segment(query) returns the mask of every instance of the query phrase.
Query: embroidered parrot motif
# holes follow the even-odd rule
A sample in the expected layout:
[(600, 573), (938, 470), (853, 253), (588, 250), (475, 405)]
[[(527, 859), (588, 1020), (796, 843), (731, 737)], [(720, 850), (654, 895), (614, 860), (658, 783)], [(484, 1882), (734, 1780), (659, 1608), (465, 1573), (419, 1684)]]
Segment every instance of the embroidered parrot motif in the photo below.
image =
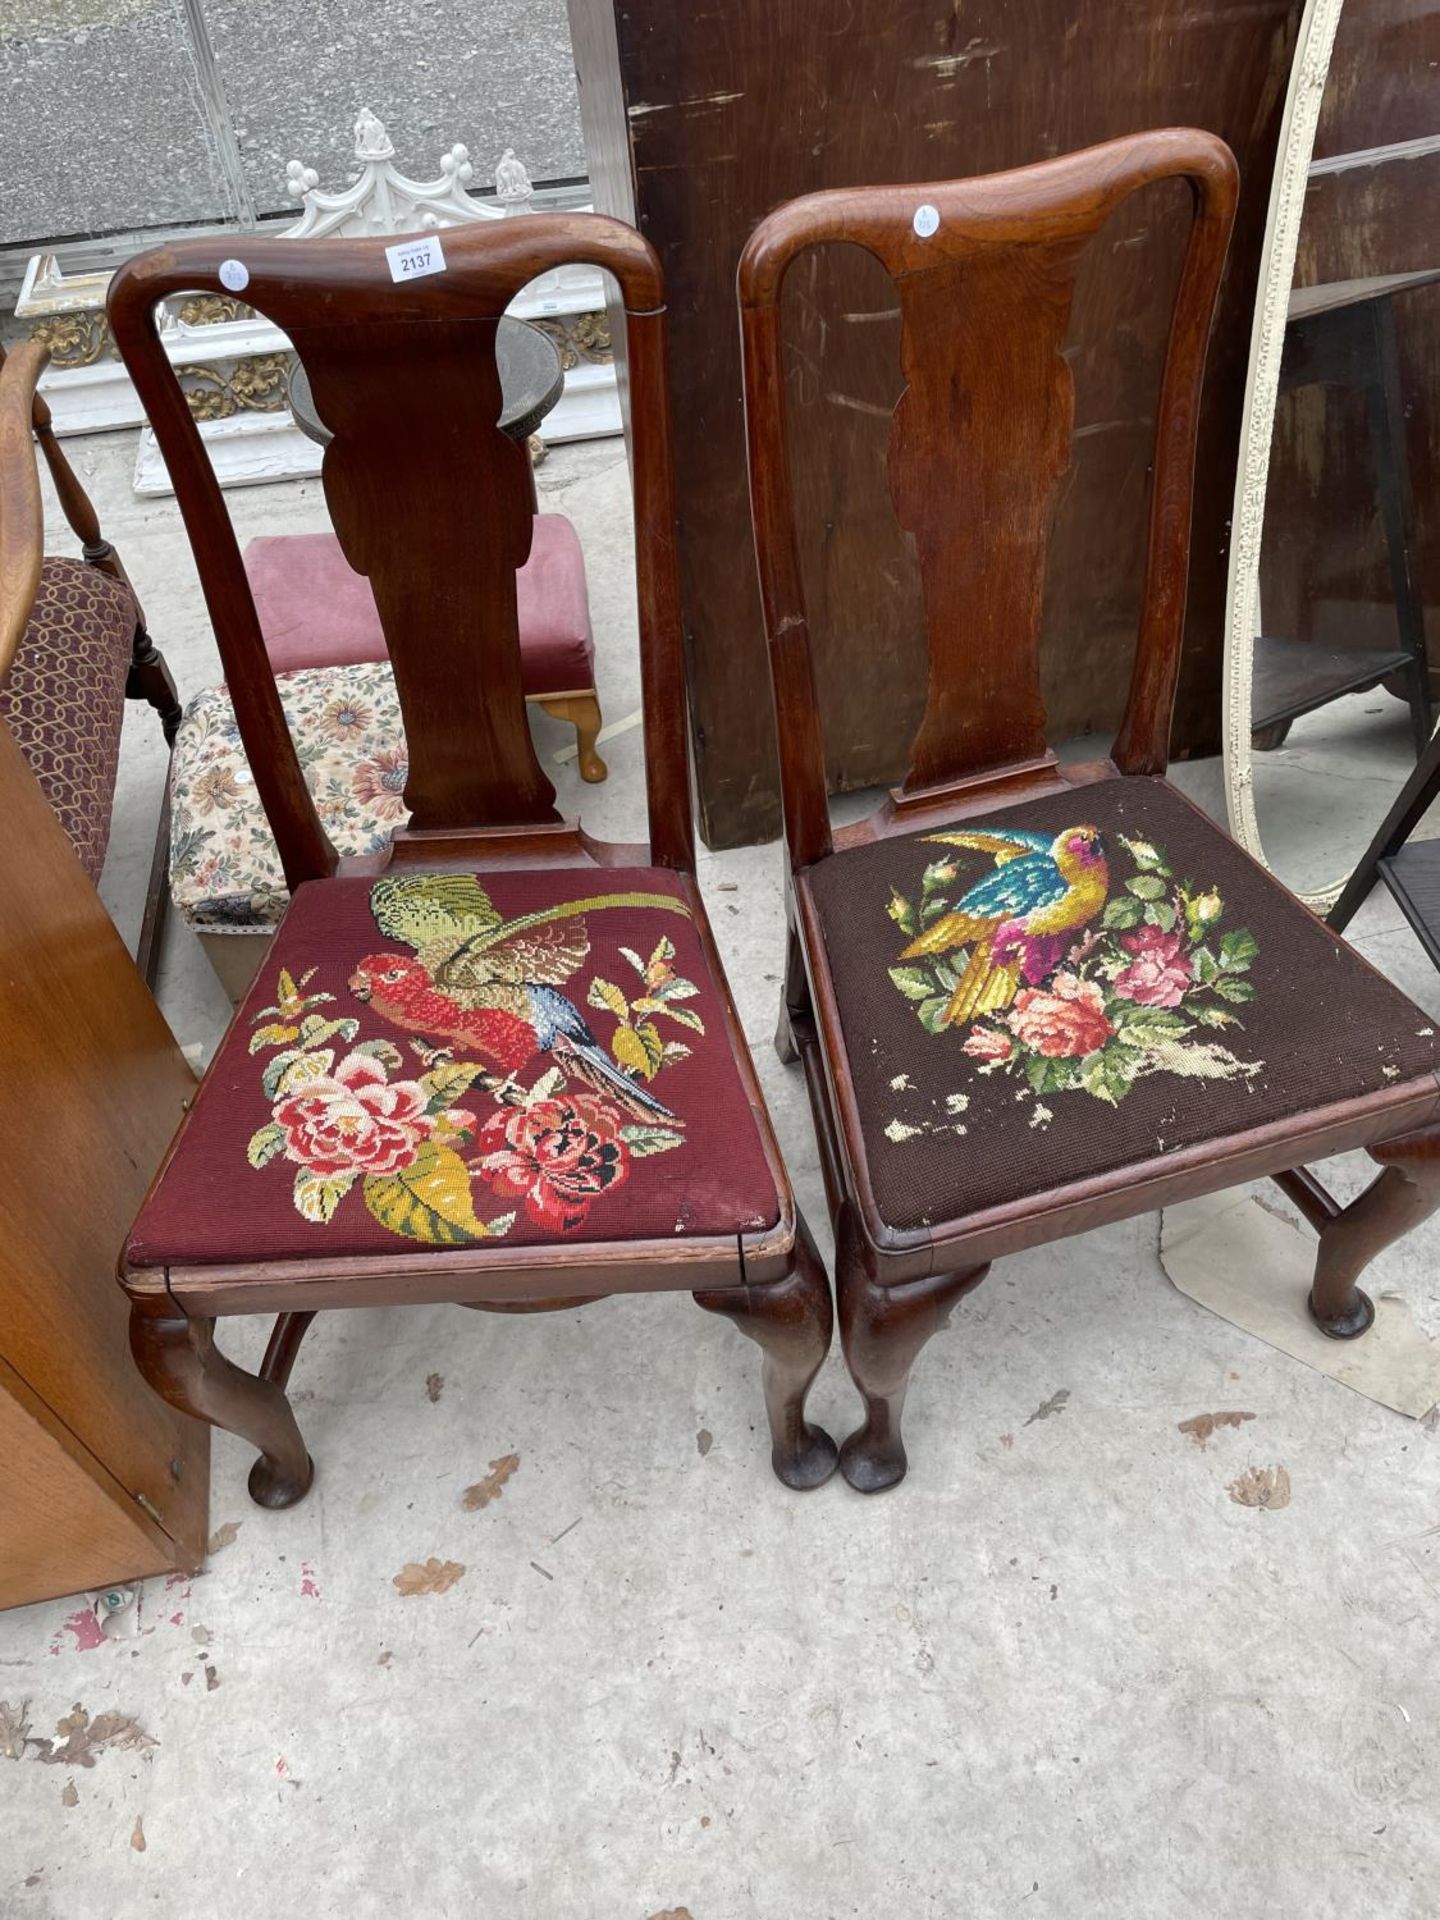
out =
[(542, 1053), (641, 1120), (661, 1118), (678, 1126), (676, 1116), (608, 1055), (573, 1002), (560, 989), (590, 953), (585, 914), (605, 908), (640, 907), (688, 915), (689, 909), (672, 895), (634, 891), (590, 896), (505, 920), (474, 875), (430, 875), (383, 877), (371, 890), (370, 905), (380, 932), (410, 951), (383, 950), (363, 958), (349, 978), (350, 991), (392, 1024), (422, 1035), (475, 1048), (509, 1075)]
[(1103, 838), (1094, 825), (1078, 825), (1051, 838), (1025, 830), (958, 830), (925, 836), (928, 841), (992, 854), (995, 866), (903, 951), (901, 960), (968, 950), (968, 957), (940, 1022), (947, 1027), (1011, 1007), (1022, 981), (1035, 985), (1047, 977), (1077, 934), (1103, 910), (1109, 890), (1109, 874)]

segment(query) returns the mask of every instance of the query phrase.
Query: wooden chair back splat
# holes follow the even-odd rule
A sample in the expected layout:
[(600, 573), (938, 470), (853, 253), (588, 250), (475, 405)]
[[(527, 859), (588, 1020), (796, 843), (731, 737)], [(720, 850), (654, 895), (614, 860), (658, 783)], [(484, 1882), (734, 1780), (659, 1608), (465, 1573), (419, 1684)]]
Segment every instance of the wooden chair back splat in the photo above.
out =
[[(775, 210), (752, 235), (739, 268), (753, 524), (779, 729), (792, 917), (777, 1045), (784, 1060), (802, 1058), (837, 1241), (836, 1276), (842, 1339), (866, 1418), (841, 1449), (841, 1471), (863, 1492), (893, 1486), (907, 1471), (900, 1421), (912, 1362), (994, 1258), (1267, 1174), (1301, 1195), (1320, 1238), (1310, 1311), (1333, 1338), (1363, 1334), (1374, 1312), (1355, 1279), (1371, 1254), (1440, 1205), (1440, 1134), (1433, 1027), (1163, 780), (1181, 644), (1198, 410), (1206, 348), (1237, 197), (1234, 157), (1212, 134), (1174, 128), (980, 179), (816, 194)], [(787, 271), (806, 249), (833, 241), (865, 247), (891, 275), (900, 304), (903, 389), (892, 424), (887, 471), (897, 517), (916, 544), (929, 653), (928, 693), (903, 783), (867, 820), (832, 834), (786, 439), (780, 298)], [(1073, 436), (1073, 389), (1064, 343), (1083, 250), (1129, 193), (1175, 176), (1191, 187), (1190, 229), (1173, 310), (1155, 433), (1144, 588), (1127, 706), (1107, 760), (1062, 767), (1047, 746), (1037, 658), (1047, 539)], [(1332, 1200), (1301, 1164), (1362, 1145), (1385, 1169), (1348, 1209)], [(1328, 1010), (1325, 1054), (1314, 1047), (1316, 1005)]]
[[(548, 1311), (619, 1291), (687, 1290), (762, 1346), (774, 1471), (793, 1488), (817, 1486), (835, 1466), (835, 1443), (804, 1419), (804, 1399), (828, 1347), (833, 1314), (825, 1274), (796, 1209), (694, 876), (661, 272), (647, 241), (619, 222), (592, 216), (541, 216), (442, 234), (444, 268), (396, 284), (383, 241), (194, 240), (156, 250), (123, 268), (109, 294), (110, 321), (168, 465), (199, 567), (242, 740), (293, 895), (263, 971), (227, 1034), (131, 1235), (122, 1264), (136, 1360), (156, 1391), (185, 1412), (245, 1435), (260, 1451), (249, 1486), (259, 1504), (284, 1507), (304, 1496), (314, 1471), (284, 1391), (305, 1331), (319, 1308), (442, 1301), (509, 1312)], [(500, 317), (528, 280), (572, 262), (600, 266), (617, 281), (625, 310), (649, 839), (639, 848), (600, 843), (561, 819), (526, 726), (514, 578), (530, 550), (533, 507), (526, 451), (498, 429), (502, 393), (494, 354)], [(220, 489), (155, 327), (155, 304), (177, 292), (234, 287), (241, 252), (246, 301), (286, 331), (305, 367), (315, 408), (331, 433), (321, 472), (338, 542), (373, 590), (405, 725), (410, 821), (383, 852), (339, 863), (307, 788)], [(218, 1316), (269, 1310), (280, 1315), (258, 1377), (232, 1366), (215, 1345)], [(627, 885), (591, 881), (587, 867), (630, 870)], [(217, 1166), (258, 1183), (237, 1197)]]
[[(521, 687), (514, 576), (528, 555), (532, 506), (525, 448), (502, 433), (495, 337), (501, 314), (528, 281), (562, 263), (604, 264), (619, 282), (625, 309), (635, 432), (633, 460), (650, 842), (656, 865), (694, 866), (678, 630), (662, 304), (658, 269), (646, 242), (616, 221), (559, 215), (444, 236), (445, 270), (396, 285), (385, 250), (365, 241), (334, 241), (314, 251), (271, 239), (244, 243), (245, 300), (287, 332), (305, 366), (317, 410), (333, 433), (321, 472), (328, 505), (348, 563), (369, 579), (383, 627), (409, 743), (408, 829), (396, 836), (398, 858), (408, 835), (559, 826), (554, 790), (534, 756)], [(166, 458), (196, 556), (242, 738), (291, 888), (336, 870), (336, 857), (308, 795), (274, 684), (237, 542), (193, 417), (159, 343), (154, 305), (180, 290), (221, 288), (220, 269), (239, 243), (218, 239), (181, 242), (131, 261), (116, 277), (108, 300), (112, 326)]]
[(824, 192), (777, 210), (751, 236), (739, 268), (753, 509), (761, 587), (776, 676), (784, 800), (792, 863), (801, 867), (831, 851), (822, 749), (794, 522), (782, 376), (780, 296), (787, 270), (808, 247), (846, 241), (868, 250), (893, 278), (901, 308), (904, 391), (895, 413), (888, 459), (889, 486), (900, 524), (914, 538), (924, 601), (930, 662), (928, 696), (900, 796), (921, 796), (954, 781), (1046, 762), (1038, 648), (1048, 529), (1073, 436), (1073, 379), (1062, 353), (1082, 250), (1126, 197), (1147, 184), (1180, 175), (1192, 186), (1194, 216), (1170, 333), (1160, 408), (1142, 621), (1129, 701), (1113, 754), (1123, 772), (1163, 772), (1179, 661), (1200, 379), (1237, 194), (1234, 158), (1214, 136), (1179, 130), (1140, 135), (1010, 173), (970, 181)]

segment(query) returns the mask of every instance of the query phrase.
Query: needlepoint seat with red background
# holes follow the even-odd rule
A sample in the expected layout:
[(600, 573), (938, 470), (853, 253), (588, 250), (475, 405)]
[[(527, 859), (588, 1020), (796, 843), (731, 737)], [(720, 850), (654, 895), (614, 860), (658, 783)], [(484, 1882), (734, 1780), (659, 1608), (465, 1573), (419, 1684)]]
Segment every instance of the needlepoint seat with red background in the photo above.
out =
[(204, 1082), (173, 1155), (135, 1225), (125, 1256), (130, 1268), (372, 1254), (454, 1247), (719, 1236), (767, 1229), (780, 1219), (776, 1187), (734, 1058), (720, 998), (679, 879), (665, 868), (564, 869), (483, 875), (400, 874), (302, 884), (259, 976)]
[(867, 1182), (879, 1217), (895, 1230), (923, 1228), (1122, 1167), (1432, 1073), (1440, 1062), (1432, 1022), (1162, 780), (1128, 777), (832, 856), (808, 872), (862, 1123)]

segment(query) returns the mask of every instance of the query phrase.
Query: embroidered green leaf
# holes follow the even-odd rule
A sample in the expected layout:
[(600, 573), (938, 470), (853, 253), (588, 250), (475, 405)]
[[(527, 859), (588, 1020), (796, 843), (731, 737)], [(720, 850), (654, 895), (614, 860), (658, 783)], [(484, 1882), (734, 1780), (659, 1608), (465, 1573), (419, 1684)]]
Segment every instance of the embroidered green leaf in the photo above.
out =
[(663, 1005), (661, 1011), (669, 1018), (686, 1028), (702, 1035), (706, 1032), (702, 1017), (692, 1009), (670, 1005)]
[(274, 1100), (278, 1094), (280, 1081), (289, 1065), (300, 1056), (295, 1048), (275, 1055), (266, 1064), (262, 1074), (261, 1088), (267, 1099)]
[(892, 888), (890, 903), (886, 910), (889, 916), (901, 930), (913, 939), (917, 936), (920, 930), (918, 919), (913, 905), (903, 896)]
[(1118, 1048), (1106, 1048), (1085, 1057), (1080, 1064), (1080, 1084), (1087, 1091), (1111, 1105), (1118, 1105), (1132, 1087), (1134, 1061)]
[(270, 1023), (257, 1029), (250, 1037), (247, 1051), (252, 1055), (267, 1047), (287, 1045), (299, 1038), (299, 1029), (292, 1025)]
[(565, 1083), (565, 1076), (562, 1069), (553, 1067), (544, 1072), (523, 1097), (523, 1105), (532, 1105), (537, 1102), (550, 1099)]
[(1168, 890), (1165, 880), (1158, 873), (1142, 872), (1127, 878), (1125, 885), (1128, 892), (1141, 900), (1156, 900), (1164, 897)]
[(934, 982), (928, 970), (916, 966), (902, 965), (888, 968), (889, 976), (893, 983), (905, 997), (914, 1000), (925, 1000), (934, 993)]
[(639, 1124), (623, 1126), (619, 1134), (634, 1157), (641, 1158), (669, 1151), (685, 1144), (685, 1135), (667, 1128)]
[(1208, 985), (1214, 982), (1220, 970), (1219, 964), (1214, 955), (1208, 948), (1203, 946), (1195, 949), (1190, 956), (1196, 980), (1203, 985)]
[(1144, 919), (1147, 924), (1153, 925), (1167, 933), (1174, 930), (1178, 917), (1174, 905), (1168, 900), (1158, 900), (1147, 903), (1144, 912)]
[(399, 1048), (390, 1041), (383, 1039), (367, 1039), (359, 1043), (352, 1051), (375, 1059), (392, 1074), (400, 1071), (404, 1065), (404, 1057)]
[(365, 1203), (372, 1216), (390, 1231), (425, 1244), (445, 1246), (502, 1236), (514, 1219), (513, 1213), (499, 1221), (481, 1222), (474, 1213), (469, 1172), (459, 1154), (450, 1147), (428, 1140), (421, 1142), (411, 1165), (390, 1175), (367, 1174), (363, 1189)]
[(1144, 907), (1140, 900), (1122, 895), (1110, 899), (1105, 908), (1101, 924), (1104, 929), (1124, 931), (1137, 927), (1143, 919)]
[(622, 955), (633, 968), (643, 977), (646, 972), (646, 964), (635, 950), (627, 946), (622, 946), (618, 949)]
[(252, 1135), (247, 1147), (247, 1159), (252, 1168), (261, 1169), (282, 1150), (285, 1142), (285, 1131), (278, 1123), (272, 1122), (261, 1127)]
[[(931, 863), (927, 866), (922, 877), (922, 895), (932, 895), (937, 888), (947, 887), (957, 878), (959, 864), (952, 858), (942, 858)], [(927, 902), (922, 910), (928, 912), (941, 903)]]
[(586, 996), (587, 1004), (594, 1008), (611, 1012), (618, 1020), (625, 1021), (629, 1019), (630, 1003), (618, 987), (603, 979), (597, 977), (591, 980)]
[(637, 1028), (618, 1026), (611, 1040), (611, 1050), (614, 1058), (623, 1069), (648, 1081), (658, 1069), (664, 1050), (664, 1043), (652, 1023), (646, 1022)]
[(1212, 984), (1212, 990), (1223, 998), (1233, 1003), (1245, 1003), (1254, 1000), (1257, 993), (1253, 983), (1226, 975), (1216, 979)]
[(653, 996), (662, 1003), (686, 1000), (696, 997), (700, 989), (692, 981), (679, 976), (674, 976), (652, 987)]
[(1052, 1058), (1032, 1053), (1023, 1063), (1026, 1077), (1033, 1091), (1040, 1094), (1070, 1090), (1080, 1084), (1081, 1062), (1072, 1058)]
[(941, 894), (922, 899), (920, 910), (920, 918), (923, 924), (927, 925), (942, 916), (948, 909), (948, 899)]
[(457, 1101), (486, 1070), (481, 1064), (469, 1062), (439, 1062), (422, 1075), (418, 1083), (427, 1095), (426, 1112), (433, 1115), (441, 1112)]
[(1190, 1023), (1178, 1013), (1169, 1009), (1132, 1006), (1122, 1016), (1117, 1039), (1128, 1047), (1144, 1048), (1181, 1037), (1191, 1031)]
[(646, 971), (666, 969), (675, 957), (675, 947), (668, 937), (662, 935), (650, 957)]
[(930, 969), (937, 985), (947, 995), (953, 993), (959, 981), (959, 972), (945, 960), (931, 960)]
[(1120, 844), (1124, 846), (1138, 867), (1145, 871), (1151, 871), (1168, 875), (1170, 870), (1165, 853), (1147, 841), (1119, 835)]
[(1258, 942), (1248, 929), (1241, 928), (1228, 932), (1222, 936), (1220, 947), (1220, 966), (1228, 972), (1244, 972), (1259, 954)]
[(317, 1224), (327, 1224), (332, 1218), (341, 1200), (354, 1184), (359, 1174), (353, 1172), (332, 1176), (321, 1176), (301, 1167), (296, 1174), (293, 1192), (295, 1208), (308, 1220)]
[(329, 1076), (334, 1063), (334, 1051), (324, 1049), (316, 1051), (294, 1051), (288, 1057), (287, 1063), (276, 1081), (273, 1097), (280, 1097), (297, 1092), (307, 1085)]
[(302, 1046), (310, 1048), (320, 1045), (331, 1038), (339, 1038), (348, 1043), (355, 1038), (359, 1030), (358, 1020), (352, 1017), (329, 1019), (312, 1013), (301, 1022), (299, 1036)]
[(949, 995), (942, 994), (924, 1000), (916, 1009), (917, 1015), (923, 1027), (933, 1035), (945, 1030), (947, 1024), (945, 1017), (949, 1004)]
[(1238, 1024), (1237, 1017), (1218, 1008), (1200, 1004), (1192, 1007), (1194, 1018), (1204, 1025), (1216, 1027)]
[(660, 1065), (664, 1066), (678, 1063), (691, 1056), (692, 1049), (683, 1043), (666, 1041)]

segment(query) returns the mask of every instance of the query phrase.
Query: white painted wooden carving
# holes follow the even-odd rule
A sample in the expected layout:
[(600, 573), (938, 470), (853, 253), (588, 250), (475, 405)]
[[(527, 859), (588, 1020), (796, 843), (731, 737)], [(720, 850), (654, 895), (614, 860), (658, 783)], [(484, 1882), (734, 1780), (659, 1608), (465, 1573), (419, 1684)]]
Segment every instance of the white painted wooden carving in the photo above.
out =
[[(269, 375), (290, 344), (278, 327), (230, 302), (235, 317), (218, 317), (214, 298), (170, 303), (161, 328), (171, 362), (188, 388), (222, 485), (242, 485), (315, 474), (322, 452), (296, 428), (287, 407), (275, 400)], [(467, 190), (476, 174), (468, 149), (457, 142), (441, 157), (439, 177), (421, 182), (395, 168), (393, 145), (380, 118), (365, 108), (354, 123), (354, 152), (360, 173), (346, 189), (322, 189), (317, 170), (295, 159), (286, 165), (286, 188), (302, 205), (301, 217), (279, 236), (299, 240), (414, 233), (523, 215), (535, 210), (533, 184), (513, 148), (505, 148), (495, 172), (496, 201), (473, 199)], [(103, 311), (109, 273), (65, 275), (52, 254), (30, 260), (15, 313), (52, 344), (56, 357), (41, 384), (60, 434), (74, 434), (143, 424), (143, 412), (108, 336)], [(566, 266), (534, 280), (508, 309), (514, 317), (538, 323), (554, 336), (566, 367), (564, 395), (542, 426), (546, 443), (605, 436), (621, 431), (618, 395), (604, 316), (603, 276), (589, 266)], [(170, 493), (169, 482), (150, 429), (144, 427), (133, 482), (140, 494)]]

